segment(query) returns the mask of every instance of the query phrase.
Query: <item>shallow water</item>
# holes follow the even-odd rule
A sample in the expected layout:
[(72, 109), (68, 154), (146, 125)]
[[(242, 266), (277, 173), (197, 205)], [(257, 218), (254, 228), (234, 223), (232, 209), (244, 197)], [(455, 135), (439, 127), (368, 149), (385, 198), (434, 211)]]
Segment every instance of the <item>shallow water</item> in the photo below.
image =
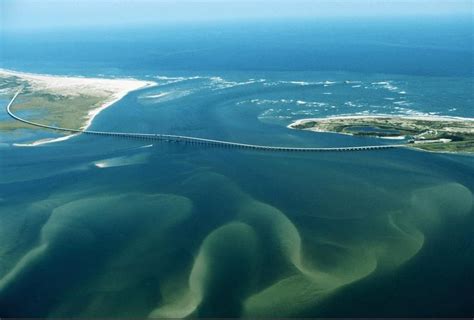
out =
[[(241, 316), (356, 317), (379, 316), (391, 317), (472, 316), (472, 272), (474, 266), (473, 227), (474, 163), (469, 155), (439, 154), (403, 149), (340, 153), (290, 153), (254, 151), (81, 135), (62, 142), (33, 147), (16, 147), (11, 144), (52, 135), (45, 131), (2, 133), (0, 144), (0, 315), (8, 317), (206, 317)], [(131, 93), (95, 118), (91, 130), (178, 134), (256, 144), (296, 146), (349, 146), (391, 143), (372, 138), (298, 131), (285, 128), (295, 119), (346, 114), (435, 114), (473, 118), (473, 79), (455, 71), (449, 76), (418, 74), (380, 74), (376, 69), (365, 72), (269, 71), (204, 71), (158, 72), (150, 59), (158, 54), (151, 44), (140, 47), (151, 55), (131, 66), (127, 50), (104, 62), (98, 53), (82, 75), (132, 76), (158, 82), (158, 86)], [(37, 64), (25, 51), (23, 63), (8, 57), (23, 45), (6, 54), (6, 67), (23, 66), (19, 70), (64, 74), (82, 74), (67, 56), (55, 65), (47, 47), (37, 52), (45, 64)], [(93, 52), (94, 46), (89, 43), (84, 52)]]
[[(352, 296), (362, 295), (374, 305), (369, 314), (427, 315), (426, 309), (405, 304), (415, 296), (439, 315), (466, 314), (469, 310), (469, 291), (461, 292), (473, 261), (470, 234), (473, 221), (472, 192), (474, 183), (472, 157), (426, 153), (412, 150), (385, 150), (369, 152), (304, 154), (248, 151), (176, 144), (154, 143), (103, 137), (80, 136), (60, 143), (31, 148), (7, 147), (2, 148), (2, 253), (0, 299), (3, 314), (21, 316), (131, 316), (176, 317), (187, 316), (359, 316), (368, 314)], [(284, 126), (296, 116), (297, 105), (285, 107), (286, 119), (279, 116), (258, 118), (269, 106), (240, 102), (254, 99), (267, 100), (276, 94), (290, 99), (317, 94), (318, 87), (281, 84), (284, 90), (276, 90), (265, 81), (221, 87), (222, 82), (204, 78), (185, 80), (132, 93), (96, 118), (91, 129), (173, 133), (265, 144), (306, 146), (359, 145), (379, 143), (375, 139), (303, 132), (288, 129)], [(178, 92), (192, 89), (189, 94), (162, 101), (149, 97), (161, 92)], [(420, 283), (420, 274), (429, 279), (436, 278), (436, 289), (432, 281)], [(448, 299), (448, 304), (434, 305), (441, 295)], [(380, 301), (381, 294), (392, 298), (387, 302)], [(336, 82), (342, 91), (347, 84)], [(368, 82), (360, 74), (357, 81)], [(340, 78), (355, 78), (352, 73)]]

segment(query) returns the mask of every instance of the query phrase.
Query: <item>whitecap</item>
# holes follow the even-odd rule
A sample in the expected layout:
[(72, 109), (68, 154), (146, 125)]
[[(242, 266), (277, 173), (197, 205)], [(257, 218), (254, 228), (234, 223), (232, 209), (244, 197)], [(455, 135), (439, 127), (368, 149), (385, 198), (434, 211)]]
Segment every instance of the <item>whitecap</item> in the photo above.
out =
[(299, 85), (304, 86), (311, 85), (311, 83), (310, 82), (300, 81), (289, 81), (288, 83)]
[(393, 103), (393, 104), (401, 106), (410, 106), (413, 104), (407, 101), (401, 100), (398, 101), (391, 102)]
[(391, 92), (395, 92), (399, 90), (400, 89), (391, 83), (393, 82), (387, 81), (381, 81), (379, 82), (372, 82), (371, 84), (377, 87), (386, 89), (387, 90)]
[(249, 79), (245, 81), (240, 82), (234, 81), (225, 80), (225, 79), (219, 76), (214, 76), (209, 78), (213, 90), (218, 90), (231, 88), (239, 86), (248, 85), (257, 83), (261, 83), (266, 81), (266, 79), (259, 79), (257, 80), (253, 79)]
[(359, 106), (351, 101), (348, 101), (343, 104), (349, 107), (355, 107)]
[(158, 86), (163, 86), (165, 85), (177, 83), (190, 80), (201, 79), (205, 79), (206, 77), (199, 76), (181, 77), (177, 77), (159, 76), (154, 76), (153, 78), (159, 81)]

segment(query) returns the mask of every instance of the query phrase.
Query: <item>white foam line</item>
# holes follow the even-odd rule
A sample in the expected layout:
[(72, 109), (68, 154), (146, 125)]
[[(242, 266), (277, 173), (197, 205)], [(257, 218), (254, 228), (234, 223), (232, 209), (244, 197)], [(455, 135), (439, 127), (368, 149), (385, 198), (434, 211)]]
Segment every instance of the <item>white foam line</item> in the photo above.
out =
[(41, 145), (46, 144), (58, 142), (67, 140), (80, 134), (76, 133), (74, 134), (73, 134), (56, 138), (44, 139), (35, 141), (31, 143), (15, 143), (11, 144), (14, 146), (21, 147), (32, 147)]

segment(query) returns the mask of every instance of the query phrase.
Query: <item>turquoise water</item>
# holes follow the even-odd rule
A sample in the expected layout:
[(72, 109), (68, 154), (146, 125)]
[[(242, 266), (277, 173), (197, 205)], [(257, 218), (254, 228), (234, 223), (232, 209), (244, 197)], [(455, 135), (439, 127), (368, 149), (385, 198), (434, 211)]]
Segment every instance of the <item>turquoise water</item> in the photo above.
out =
[[(320, 317), (387, 317), (472, 316), (473, 225), (474, 163), (470, 155), (439, 154), (408, 150), (387, 150), (347, 153), (287, 153), (251, 151), (101, 137), (79, 136), (63, 142), (30, 148), (12, 146), (12, 142), (26, 140), (32, 132), (2, 133), (0, 148), (0, 315), (22, 317), (235, 317), (239, 316)], [(303, 146), (348, 146), (387, 143), (376, 139), (292, 130), (285, 127), (295, 119), (346, 114), (422, 114), (473, 117), (473, 78), (452, 70), (451, 75), (346, 71), (216, 70), (158, 71), (146, 53), (139, 68), (124, 65), (121, 56), (100, 64), (100, 54), (91, 57), (97, 67), (88, 67), (84, 75), (130, 76), (159, 82), (157, 86), (131, 93), (95, 118), (91, 130), (178, 134), (257, 144)], [(49, 69), (25, 56), (22, 71), (50, 70), (51, 74), (81, 74), (65, 61)], [(18, 67), (18, 62), (6, 60), (4, 67)], [(113, 61), (117, 68), (103, 73)], [(54, 59), (42, 50), (44, 60)], [(94, 42), (83, 46), (92, 51)], [(274, 64), (283, 63), (275, 55)], [(156, 52), (165, 46), (157, 43)], [(35, 132), (42, 137), (51, 133)]]

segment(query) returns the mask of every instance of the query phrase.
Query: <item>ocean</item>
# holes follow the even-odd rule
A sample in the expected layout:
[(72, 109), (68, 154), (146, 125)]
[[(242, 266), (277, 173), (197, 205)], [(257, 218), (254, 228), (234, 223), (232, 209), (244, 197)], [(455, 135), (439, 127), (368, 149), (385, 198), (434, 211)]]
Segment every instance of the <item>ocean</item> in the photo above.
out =
[[(17, 147), (12, 145), (55, 135), (35, 128), (0, 133), (0, 317), (361, 317), (469, 317), (473, 316), (474, 224), (474, 165), (472, 155), (433, 153), (407, 149), (338, 153), (293, 153), (244, 150), (82, 135), (60, 142), (34, 147)], [(472, 19), (458, 18), (382, 20), (375, 19), (238, 22), (129, 27), (110, 29), (24, 32), (2, 31), (1, 67), (20, 71), (72, 76), (125, 77), (156, 81), (158, 85), (131, 93), (95, 117), (91, 130), (174, 134), (274, 146), (352, 146), (391, 143), (374, 139), (287, 129), (287, 125), (296, 119), (354, 114), (387, 114), (474, 117), (473, 37)], [(0, 101), (5, 107), (11, 97), (2, 94)], [(9, 118), (3, 111), (0, 121)]]

